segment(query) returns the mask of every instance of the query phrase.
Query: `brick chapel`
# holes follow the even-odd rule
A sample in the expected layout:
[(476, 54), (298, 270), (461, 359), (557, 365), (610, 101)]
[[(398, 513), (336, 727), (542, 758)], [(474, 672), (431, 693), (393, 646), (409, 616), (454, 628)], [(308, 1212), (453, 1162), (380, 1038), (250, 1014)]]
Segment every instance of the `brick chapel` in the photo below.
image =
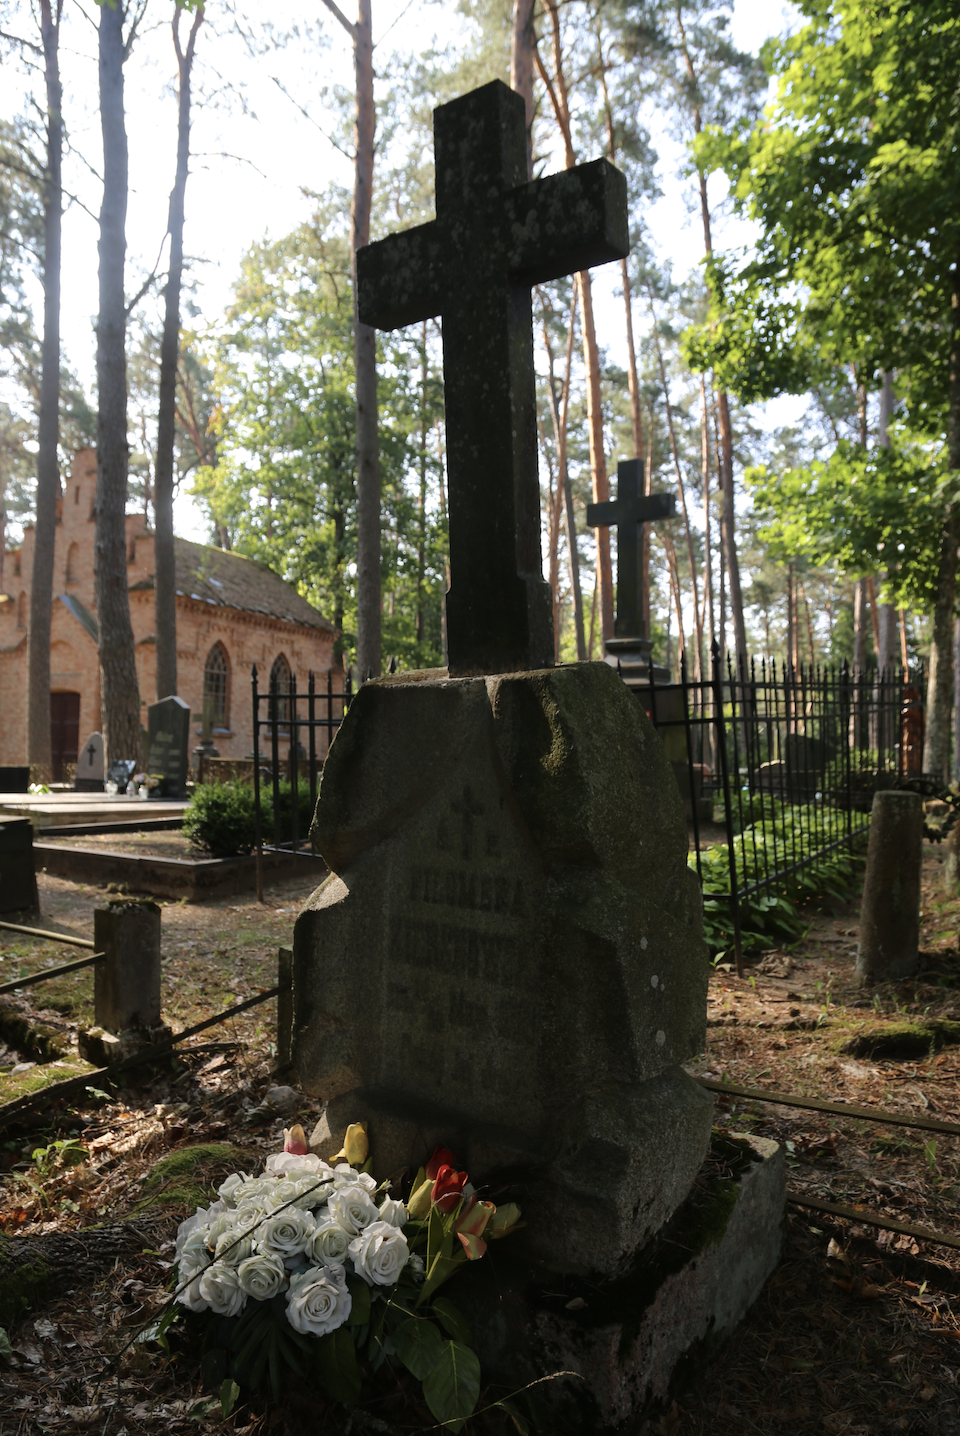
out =
[[(335, 627), (288, 584), (263, 564), (234, 553), (175, 538), (178, 694), (191, 708), (191, 726), (199, 739), (205, 699), (211, 704), (215, 746), (223, 757), (242, 758), (252, 751), (251, 668), (256, 663), (262, 689), (274, 674), (282, 692), (293, 672), (302, 692), (311, 669), (324, 688), (331, 670), (340, 689), (343, 672), (334, 657)], [(87, 735), (101, 729), (100, 684), (94, 576), (94, 511), (97, 471), (95, 450), (79, 450), (57, 509), (51, 642), (51, 709), (54, 782), (62, 780)], [(5, 553), (0, 598), (0, 765), (26, 764), (27, 639), (34, 536), (33, 525), (26, 527), (21, 549)], [(126, 515), (128, 582), (143, 725), (148, 705), (155, 697), (154, 539), (142, 514)]]

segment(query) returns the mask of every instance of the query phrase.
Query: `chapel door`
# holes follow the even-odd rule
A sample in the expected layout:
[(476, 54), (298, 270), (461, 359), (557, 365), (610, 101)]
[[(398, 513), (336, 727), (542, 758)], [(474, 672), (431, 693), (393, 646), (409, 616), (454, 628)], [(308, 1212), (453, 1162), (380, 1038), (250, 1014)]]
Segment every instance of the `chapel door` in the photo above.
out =
[(71, 692), (52, 692), (51, 697), (51, 737), (52, 781), (57, 782), (63, 781), (64, 764), (77, 764), (79, 743), (80, 694)]

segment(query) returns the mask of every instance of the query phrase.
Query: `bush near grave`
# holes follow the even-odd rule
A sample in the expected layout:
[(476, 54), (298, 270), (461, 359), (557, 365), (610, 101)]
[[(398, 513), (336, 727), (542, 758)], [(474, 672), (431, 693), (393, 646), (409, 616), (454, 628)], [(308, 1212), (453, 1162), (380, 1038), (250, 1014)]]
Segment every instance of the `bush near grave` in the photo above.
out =
[[(215, 858), (251, 855), (256, 845), (256, 808), (254, 788), (250, 783), (240, 782), (204, 784), (198, 787), (184, 815), (183, 830), (191, 844)], [(284, 779), (279, 785), (281, 836), (289, 842), (292, 810), (292, 792), (290, 782)], [(272, 788), (261, 786), (261, 833), (264, 842), (272, 842), (273, 820)], [(299, 835), (304, 839), (309, 831), (312, 815), (308, 788), (298, 785)]]

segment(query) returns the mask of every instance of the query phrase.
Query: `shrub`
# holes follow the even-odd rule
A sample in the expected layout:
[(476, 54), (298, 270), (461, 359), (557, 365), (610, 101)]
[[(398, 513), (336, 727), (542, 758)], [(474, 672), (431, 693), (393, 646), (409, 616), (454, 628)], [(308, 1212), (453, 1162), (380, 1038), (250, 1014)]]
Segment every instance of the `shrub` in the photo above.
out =
[[(198, 787), (184, 817), (183, 830), (191, 844), (214, 857), (227, 857), (251, 854), (255, 847), (255, 794), (252, 784), (244, 782), (218, 782)], [(282, 780), (279, 787), (280, 840), (288, 843), (291, 837), (292, 793), (289, 780)], [(268, 844), (273, 843), (273, 820), (272, 785), (261, 783), (261, 839)], [(312, 817), (309, 790), (302, 782), (298, 787), (298, 833), (301, 841), (307, 838)]]
[(183, 831), (192, 845), (217, 858), (251, 854), (255, 846), (255, 795), (252, 785), (240, 782), (205, 784), (198, 787), (184, 815)]

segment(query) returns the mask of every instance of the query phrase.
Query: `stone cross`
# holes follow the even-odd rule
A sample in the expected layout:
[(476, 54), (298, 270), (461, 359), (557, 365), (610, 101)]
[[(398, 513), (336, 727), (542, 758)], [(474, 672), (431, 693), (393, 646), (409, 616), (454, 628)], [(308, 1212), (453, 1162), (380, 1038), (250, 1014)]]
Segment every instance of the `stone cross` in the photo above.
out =
[(625, 178), (603, 158), (536, 181), (527, 182), (525, 112), (523, 98), (498, 80), (434, 110), (437, 219), (364, 247), (357, 252), (358, 313), (362, 323), (388, 330), (442, 316), (449, 513), (451, 584), (446, 600), (449, 666), (452, 675), (491, 674), (551, 666), (554, 653), (550, 588), (542, 578), (531, 286), (628, 255), (629, 248)]
[(620, 461), (618, 465), (618, 499), (587, 505), (587, 525), (594, 528), (612, 526), (618, 527), (617, 564), (617, 609), (614, 632), (617, 638), (644, 637), (644, 595), (642, 559), (643, 527), (646, 522), (676, 516), (676, 497), (670, 493), (643, 494), (643, 461), (638, 459)]

